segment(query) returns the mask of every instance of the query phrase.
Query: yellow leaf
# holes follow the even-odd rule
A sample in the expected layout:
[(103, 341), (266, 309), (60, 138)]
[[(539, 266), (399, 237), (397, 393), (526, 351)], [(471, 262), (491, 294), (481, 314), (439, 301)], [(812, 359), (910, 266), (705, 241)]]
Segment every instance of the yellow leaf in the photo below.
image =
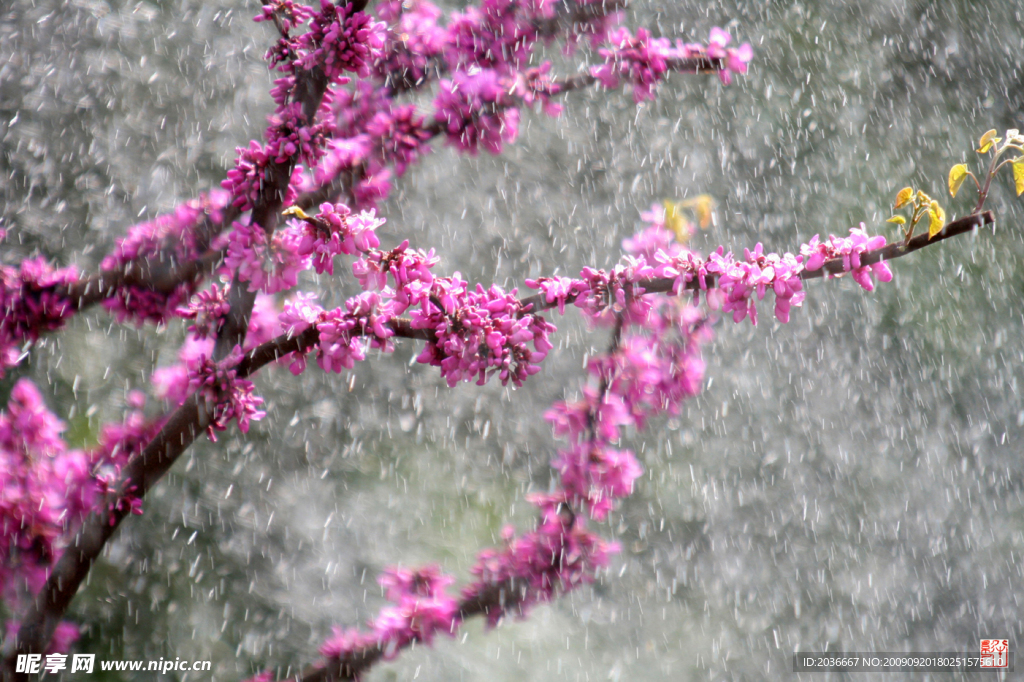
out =
[(964, 181), (967, 176), (968, 171), (966, 166), (963, 164), (956, 164), (950, 169), (948, 180), (949, 189), (951, 196), (955, 197)]
[(690, 225), (681, 212), (681, 208), (680, 204), (667, 200), (662, 203), (665, 210), (665, 227), (674, 233), (679, 242), (684, 243), (687, 241), (691, 233)]
[(945, 211), (935, 202), (933, 202), (929, 211), (929, 220), (930, 218), (928, 234), (930, 239), (940, 232), (943, 228), (945, 224)]
[(680, 203), (680, 207), (689, 208), (693, 211), (701, 229), (706, 229), (711, 225), (712, 219), (712, 214), (715, 207), (715, 203), (712, 197), (706, 194), (698, 195), (698, 196)]
[(282, 215), (287, 216), (294, 216), (298, 218), (303, 220), (307, 220), (311, 219), (300, 207), (296, 206), (292, 206), (282, 211)]
[(913, 187), (906, 187), (897, 192), (894, 209), (898, 209), (908, 204), (914, 193)]
[(904, 225), (906, 223), (906, 219), (902, 216), (897, 215), (892, 217), (887, 220), (887, 222), (892, 223), (900, 225)]
[(1000, 141), (1000, 138), (995, 137), (997, 131), (993, 129), (988, 131), (980, 138), (979, 147), (976, 151), (982, 153), (989, 151), (994, 144)]
[(1024, 157), (1020, 157), (1014, 161), (1012, 165), (1014, 177), (1016, 192), (1019, 197), (1024, 191)]

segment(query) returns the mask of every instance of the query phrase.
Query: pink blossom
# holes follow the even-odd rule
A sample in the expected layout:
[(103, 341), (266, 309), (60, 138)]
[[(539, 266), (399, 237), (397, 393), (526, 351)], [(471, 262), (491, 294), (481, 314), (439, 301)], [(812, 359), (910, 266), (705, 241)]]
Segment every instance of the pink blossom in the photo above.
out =
[(221, 321), (231, 309), (227, 297), (227, 287), (220, 287), (216, 284), (212, 284), (209, 289), (200, 292), (192, 297), (187, 307), (178, 308), (176, 312), (180, 317), (195, 321), (187, 329), (198, 338), (215, 337), (220, 327)]
[(562, 488), (574, 499), (586, 502), (593, 519), (605, 520), (615, 498), (622, 498), (631, 494), (634, 482), (644, 471), (631, 451), (615, 449), (600, 441), (592, 441), (577, 444), (561, 452), (552, 462), (552, 467), (560, 472)]
[[(229, 192), (234, 197), (232, 204), (241, 211), (248, 211), (259, 202), (265, 187), (265, 171), (280, 153), (277, 146), (265, 147), (253, 139), (247, 147), (236, 148), (237, 155), (234, 167), (228, 171), (226, 179), (221, 182), (221, 187)], [(301, 179), (302, 168), (296, 165), (288, 187), (282, 201), (286, 205), (292, 204), (297, 196), (297, 187)]]
[(485, 289), (479, 284), (473, 291), (457, 273), (450, 278), (433, 278), (429, 289), (417, 289), (420, 305), (409, 312), (413, 329), (431, 329), (437, 340), (427, 342), (417, 362), (439, 366), (449, 386), (474, 379), (482, 386), (490, 376), (497, 374), (503, 385), (510, 382), (519, 387), (530, 376), (539, 371), (539, 363), (551, 348), (548, 336), (555, 328), (542, 317), (525, 312), (514, 291), (507, 292), (496, 286)]
[(66, 287), (78, 280), (77, 270), (72, 267), (57, 269), (48, 264), (42, 257), (25, 259), (19, 268), (0, 265), (0, 351), (0, 377), (4, 376), (5, 368), (17, 364), (20, 359), (19, 346), (27, 342), (35, 342), (42, 334), (62, 328), (65, 320), (75, 312), (74, 308), (66, 293)]
[(225, 265), (229, 270), (236, 271), (239, 280), (247, 282), (249, 291), (263, 291), (267, 293), (275, 293), (295, 286), (300, 272), (309, 266), (309, 257), (301, 252), (303, 237), (301, 229), (284, 229), (275, 231), (271, 244), (268, 249), (266, 234), (260, 225), (250, 222), (245, 223), (235, 222), (231, 233)]
[(204, 354), (188, 366), (188, 391), (199, 393), (204, 401), (214, 409), (208, 431), (211, 440), (216, 440), (214, 432), (225, 430), (232, 419), (237, 420), (239, 428), (243, 433), (248, 433), (250, 420), (260, 420), (266, 414), (257, 407), (264, 401), (254, 394), (254, 386), (252, 382), (237, 376), (236, 366), (243, 356), (242, 349), (238, 345), (218, 363)]
[(471, 75), (461, 71), (456, 72), (450, 80), (442, 80), (439, 85), (440, 91), (434, 102), (436, 120), (444, 124), (448, 142), (464, 152), (475, 155), (481, 147), (492, 154), (499, 154), (504, 143), (514, 142), (518, 134), (519, 114), (507, 85), (502, 83), (497, 70), (485, 69)]
[(345, 309), (338, 308), (321, 314), (316, 325), (319, 332), (319, 353), (317, 362), (324, 371), (340, 372), (344, 369), (351, 369), (355, 362), (364, 360), (367, 345), (389, 353), (394, 349), (389, 340), (394, 333), (388, 324), (394, 316), (392, 305), (375, 292), (365, 292), (346, 301)]
[(654, 88), (668, 70), (667, 58), (673, 54), (669, 41), (664, 38), (652, 38), (646, 29), (640, 27), (635, 38), (626, 27), (621, 27), (613, 31), (609, 39), (612, 47), (599, 49), (599, 53), (605, 58), (604, 64), (591, 68), (591, 74), (600, 81), (603, 86), (610, 89), (617, 88), (622, 78), (633, 84), (634, 102), (640, 102), (646, 99), (654, 99)]
[(351, 3), (336, 3), (324, 1), (321, 5), (321, 10), (311, 18), (309, 31), (299, 38), (299, 46), (302, 54), (296, 61), (303, 69), (322, 68), (330, 81), (338, 81), (346, 71), (365, 78), (369, 75), (371, 66), (383, 49), (385, 25), (381, 22), (375, 22), (364, 12), (355, 10)]
[(367, 131), (374, 140), (378, 148), (379, 157), (383, 163), (393, 163), (396, 175), (401, 177), (409, 167), (430, 151), (429, 141), (432, 135), (425, 128), (423, 117), (417, 114), (414, 105), (406, 105), (377, 113), (367, 124)]
[(426, 0), (415, 0), (411, 2), (400, 2), (382, 3), (377, 12), (381, 18), (393, 24), (388, 28), (383, 58), (374, 63), (375, 76), (382, 81), (386, 81), (398, 89), (409, 89), (426, 80), (430, 68), (444, 51), (447, 32), (436, 23), (442, 11)]
[(340, 254), (363, 253), (380, 246), (374, 231), (385, 223), (385, 219), (376, 217), (374, 210), (364, 211), (354, 216), (345, 204), (322, 203), (318, 214), (311, 218), (300, 222), (292, 221), (301, 233), (296, 253), (303, 258), (310, 258), (317, 273), (326, 272), (333, 275), (333, 257)]
[(709, 58), (724, 61), (723, 68), (718, 72), (722, 82), (727, 85), (731, 83), (732, 73), (743, 74), (747, 72), (747, 66), (753, 57), (753, 49), (749, 43), (745, 43), (735, 50), (726, 46), (731, 40), (731, 34), (718, 27), (712, 27), (707, 52)]

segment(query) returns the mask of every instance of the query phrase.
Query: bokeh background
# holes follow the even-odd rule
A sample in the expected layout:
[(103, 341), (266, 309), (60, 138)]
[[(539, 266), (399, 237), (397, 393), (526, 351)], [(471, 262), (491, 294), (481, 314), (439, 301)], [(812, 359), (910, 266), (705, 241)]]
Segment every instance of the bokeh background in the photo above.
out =
[[(982, 636), (1021, 641), (1024, 588), (1024, 399), (1024, 208), (1005, 169), (990, 197), (998, 225), (897, 261), (895, 282), (868, 294), (847, 279), (812, 283), (791, 324), (778, 325), (764, 305), (759, 326), (720, 321), (706, 350), (707, 390), (677, 417), (628, 436), (648, 471), (634, 494), (599, 530), (624, 548), (598, 584), (490, 632), (473, 622), (460, 635), (373, 669), (369, 680), (747, 680), (789, 677), (794, 650), (975, 651)], [(910, 184), (940, 197), (951, 216), (968, 213), (975, 199), (969, 185), (950, 201), (944, 179), (953, 162), (982, 167), (973, 143), (986, 129), (1024, 128), (1024, 19), (1016, 2), (637, 2), (627, 12), (627, 24), (698, 41), (719, 24), (756, 48), (750, 75), (724, 88), (715, 77), (672, 75), (655, 102), (635, 107), (628, 92), (576, 92), (559, 120), (525, 113), (520, 140), (500, 157), (464, 158), (442, 147), (402, 180), (385, 206), (382, 243), (438, 248), (443, 272), (460, 271), (471, 281), (521, 286), (526, 277), (611, 265), (651, 202), (710, 194), (719, 202), (715, 226), (694, 238), (695, 249), (794, 248), (815, 233), (842, 233), (860, 222), (894, 237), (884, 222), (896, 190)], [(555, 442), (541, 416), (549, 403), (577, 391), (584, 355), (608, 342), (572, 313), (559, 320), (558, 348), (524, 389), (446, 387), (435, 371), (412, 363), (419, 345), (402, 342), (394, 356), (371, 357), (348, 375), (265, 371), (256, 382), (270, 413), (245, 436), (233, 431), (193, 447), (146, 500), (145, 514), (124, 524), (69, 613), (86, 631), (74, 650), (109, 658), (210, 658), (214, 680), (238, 680), (266, 667), (291, 675), (310, 662), (333, 625), (360, 625), (384, 603), (375, 578), (386, 565), (433, 562), (465, 580), (478, 549), (495, 544), (502, 524), (532, 525), (524, 493), (548, 487)], [(0, 161), (5, 264), (35, 252), (91, 270), (129, 226), (218, 184), (239, 146), (263, 133), (270, 80), (262, 60), (272, 29), (250, 21), (256, 2), (15, 0), (0, 8)], [(75, 445), (94, 443), (100, 423), (121, 415), (127, 388), (145, 388), (154, 367), (173, 362), (181, 325), (136, 330), (94, 310), (34, 350), (28, 365), (0, 381), (0, 402), (20, 375), (41, 385)], [(331, 306), (355, 291), (350, 275), (305, 280)], [(552, 47), (558, 73), (572, 73), (593, 54), (563, 57)]]

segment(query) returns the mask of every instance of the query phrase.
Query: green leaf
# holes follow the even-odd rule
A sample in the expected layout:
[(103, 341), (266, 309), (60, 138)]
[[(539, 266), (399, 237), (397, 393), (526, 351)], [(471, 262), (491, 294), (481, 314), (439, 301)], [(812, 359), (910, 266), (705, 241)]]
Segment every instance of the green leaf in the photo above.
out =
[(897, 215), (890, 218), (885, 222), (894, 223), (900, 225), (906, 224), (906, 219), (902, 216)]
[(965, 164), (956, 164), (951, 169), (949, 173), (948, 182), (949, 190), (952, 197), (956, 196), (960, 188), (967, 176), (968, 170)]
[(1017, 195), (1020, 196), (1024, 191), (1024, 156), (1014, 160), (1012, 165), (1016, 191)]
[(945, 212), (938, 203), (933, 201), (929, 210), (929, 228), (928, 233), (930, 239), (940, 232), (943, 228), (945, 224)]
[(914, 193), (913, 187), (906, 187), (897, 192), (894, 209), (898, 209), (908, 204)]

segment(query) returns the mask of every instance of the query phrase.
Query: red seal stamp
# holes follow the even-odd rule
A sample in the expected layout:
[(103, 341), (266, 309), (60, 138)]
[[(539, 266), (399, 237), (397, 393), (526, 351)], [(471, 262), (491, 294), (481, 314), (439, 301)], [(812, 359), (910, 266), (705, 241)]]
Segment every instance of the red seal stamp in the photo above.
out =
[(981, 639), (980, 644), (981, 661), (980, 668), (1008, 668), (1008, 654), (1009, 648), (1007, 639)]

